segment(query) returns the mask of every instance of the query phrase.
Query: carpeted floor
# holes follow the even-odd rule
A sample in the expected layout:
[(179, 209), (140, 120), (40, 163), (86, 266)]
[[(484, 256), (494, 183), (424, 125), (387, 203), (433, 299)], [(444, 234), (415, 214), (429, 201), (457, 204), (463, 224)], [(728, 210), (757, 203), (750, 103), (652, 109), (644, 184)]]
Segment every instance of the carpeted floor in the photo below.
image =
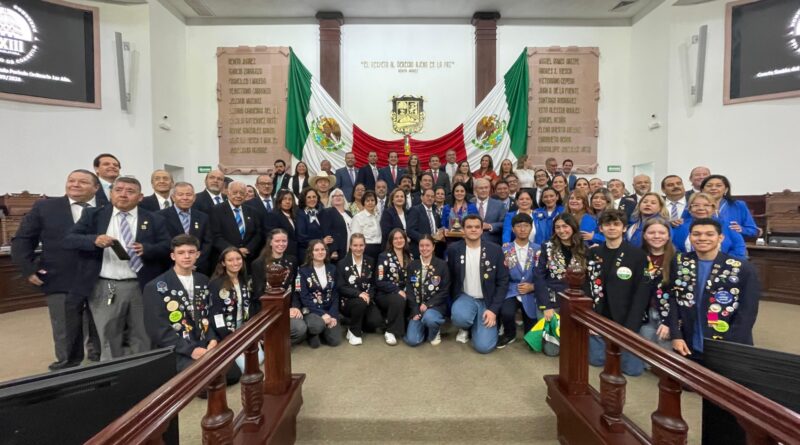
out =
[[(345, 343), (335, 349), (326, 346), (313, 350), (304, 345), (294, 348), (292, 370), (308, 374), (303, 390), (304, 400), (298, 423), (298, 444), (418, 444), (422, 443), (453, 444), (556, 444), (554, 418), (546, 402), (542, 375), (557, 373), (557, 359), (531, 353), (521, 339), (507, 348), (488, 355), (477, 354), (468, 346), (455, 342), (452, 331), (437, 348), (426, 344), (416, 348), (384, 345), (381, 335), (366, 335), (363, 346), (353, 347)], [(14, 359), (4, 361), (0, 372), (0, 381), (42, 372), (53, 359), (47, 310), (42, 308), (0, 315), (0, 338), (5, 339), (0, 354)], [(755, 333), (757, 346), (800, 354), (800, 343), (789, 340), (800, 337), (800, 306), (764, 302), (761, 307)], [(650, 414), (655, 410), (657, 401), (657, 379), (648, 373), (641, 377), (628, 379), (625, 413), (646, 431), (650, 430)], [(180, 414), (182, 444), (200, 444), (199, 423), (205, 412), (205, 402), (197, 399)], [(700, 400), (694, 393), (683, 393), (683, 414), (690, 427), (690, 443), (699, 443)], [(228, 389), (228, 403), (236, 413), (240, 407), (240, 386), (236, 385)], [(599, 387), (599, 369), (591, 369), (592, 386)]]

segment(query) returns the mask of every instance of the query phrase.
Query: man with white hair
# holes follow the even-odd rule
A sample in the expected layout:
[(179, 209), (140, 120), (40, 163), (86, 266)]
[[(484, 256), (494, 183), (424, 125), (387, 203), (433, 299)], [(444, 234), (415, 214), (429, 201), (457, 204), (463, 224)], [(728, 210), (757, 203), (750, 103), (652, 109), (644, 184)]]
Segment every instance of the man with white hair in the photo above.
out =
[(491, 189), (491, 184), (486, 178), (479, 178), (474, 181), (474, 190), (475, 194), (474, 203), (483, 222), (483, 227), (484, 233), (481, 239), (500, 245), (504, 221), (507, 212), (504, 205), (498, 200), (490, 197)]
[(251, 207), (243, 206), (246, 196), (246, 184), (235, 180), (229, 185), (227, 194), (228, 200), (213, 207), (210, 216), (210, 222), (213, 240), (212, 266), (216, 261), (219, 254), (228, 247), (236, 247), (243, 255), (248, 266), (259, 255), (262, 244), (262, 223), (257, 213)]

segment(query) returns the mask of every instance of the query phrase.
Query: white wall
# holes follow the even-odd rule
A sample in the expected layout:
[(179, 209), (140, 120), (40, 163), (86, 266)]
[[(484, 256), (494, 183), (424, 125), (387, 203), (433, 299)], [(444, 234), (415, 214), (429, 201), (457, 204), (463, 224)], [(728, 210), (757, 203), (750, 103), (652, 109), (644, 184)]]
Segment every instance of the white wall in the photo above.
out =
[(605, 172), (607, 164), (629, 165), (628, 141), (626, 135), (627, 98), (630, 90), (629, 72), (631, 31), (629, 27), (555, 26), (534, 26), (504, 25), (498, 27), (497, 54), (497, 74), (499, 80), (517, 58), (524, 47), (571, 46), (596, 46), (600, 49), (599, 72), (599, 79), (601, 87), (598, 108), (599, 131), (598, 138), (598, 177), (610, 178)]
[[(92, 160), (99, 153), (110, 152), (119, 156), (124, 174), (149, 175), (153, 158), (151, 122), (150, 43), (147, 5), (133, 6), (119, 6), (87, 1), (77, 2), (100, 7), (101, 100), (103, 109), (97, 110), (0, 101), (0, 121), (2, 125), (3, 142), (0, 146), (0, 158), (4, 167), (0, 180), (0, 193), (24, 190), (56, 196), (64, 193), (64, 186), (68, 170), (79, 168), (92, 169)], [(134, 75), (132, 108), (129, 115), (122, 111), (120, 105), (114, 41), (114, 31), (123, 33), (124, 40), (129, 41), (136, 52)]]

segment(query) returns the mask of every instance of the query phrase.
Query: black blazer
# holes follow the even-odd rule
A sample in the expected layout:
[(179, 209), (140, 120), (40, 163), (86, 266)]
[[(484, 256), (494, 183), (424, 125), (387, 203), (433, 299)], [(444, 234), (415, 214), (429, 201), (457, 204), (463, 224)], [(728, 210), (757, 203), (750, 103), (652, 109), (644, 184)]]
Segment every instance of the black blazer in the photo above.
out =
[[(428, 219), (427, 212), (423, 204), (419, 204), (412, 207), (406, 214), (407, 224), (407, 234), (411, 241), (411, 250), (415, 257), (419, 257), (418, 243), (422, 236), (427, 234), (432, 236), (430, 223)], [(441, 216), (437, 217), (436, 208), (434, 204), (432, 207), (434, 224), (437, 230), (441, 227)]]
[(439, 258), (433, 257), (423, 280), (421, 271), (422, 267), (421, 260), (414, 260), (409, 264), (407, 269), (408, 279), (406, 285), (406, 298), (410, 313), (410, 318), (420, 314), (420, 305), (425, 304), (428, 309), (435, 309), (445, 316), (447, 309), (447, 302), (450, 290), (450, 275), (446, 262)]
[[(509, 280), (508, 270), (504, 265), (504, 255), (500, 246), (481, 240), (481, 247), (480, 270), (481, 276), (481, 286), (484, 299), (487, 309), (498, 315), (503, 302), (506, 296)], [(447, 252), (452, 287), (451, 295), (454, 300), (464, 292), (463, 287), (466, 277), (465, 263), (461, 263), (466, 257), (466, 244), (463, 240), (450, 245)], [(474, 270), (468, 273), (475, 273)]]
[[(155, 194), (153, 194), (143, 198), (138, 207), (153, 212), (157, 212), (164, 209), (160, 207), (158, 199)], [(172, 204), (171, 198), (169, 200)]]
[[(406, 230), (395, 207), (392, 205), (391, 207), (387, 207), (381, 214), (380, 224), (382, 236), (382, 246), (385, 247), (389, 234), (393, 229), (398, 228)], [(406, 219), (406, 223), (408, 223), (409, 212), (405, 211), (404, 215)]]
[[(196, 194), (196, 198), (192, 208), (200, 211), (210, 216), (212, 209), (216, 204), (207, 191), (208, 190), (204, 190)], [(221, 195), (223, 202), (227, 202), (227, 198)]]
[[(63, 246), (64, 237), (74, 225), (69, 198), (62, 197), (37, 201), (30, 212), (23, 219), (15, 235), (12, 239), (12, 248), (11, 253), (13, 262), (20, 268), (24, 279), (42, 269), (47, 273), (38, 277), (44, 282), (42, 289), (45, 294), (66, 293), (70, 290), (78, 268), (78, 252), (68, 249)], [(42, 243), (41, 255), (35, 252), (40, 242)]]
[[(218, 338), (211, 326), (213, 322), (209, 315), (208, 278), (201, 273), (193, 272), (194, 291), (191, 300), (174, 270), (170, 269), (146, 284), (143, 291), (144, 321), (146, 330), (153, 346), (159, 348), (173, 346), (177, 357), (179, 371), (192, 362), (191, 354), (196, 347), (206, 348), (209, 342)], [(169, 317), (176, 311), (181, 317), (174, 322)]]
[(109, 200), (106, 194), (103, 190), (102, 187), (102, 182), (100, 186), (95, 195), (95, 200), (97, 208), (98, 207), (102, 207), (109, 203)]
[(396, 166), (396, 182), (393, 180), (390, 166), (387, 166), (379, 169), (379, 174), (378, 179), (384, 180), (387, 184), (389, 193), (397, 187), (402, 176), (406, 173), (405, 169), (401, 168), (400, 165)]
[(255, 310), (253, 294), (250, 291), (248, 282), (244, 281), (239, 282), (240, 285), (241, 295), (236, 295), (235, 287), (225, 288), (223, 286), (225, 277), (218, 277), (211, 280), (208, 285), (209, 293), (209, 317), (212, 329), (214, 330), (217, 337), (221, 340), (228, 336), (236, 330), (236, 320), (238, 307), (241, 307), (243, 318), (243, 324), (255, 315), (254, 308)]
[(356, 184), (364, 184), (367, 191), (368, 190), (375, 190), (376, 179), (372, 172), (372, 167), (368, 164), (363, 166), (358, 170), (356, 180)]
[(249, 263), (258, 257), (262, 243), (262, 223), (252, 208), (241, 206), (245, 227), (245, 233), (244, 238), (241, 237), (231, 205), (226, 202), (214, 207), (210, 216), (210, 223), (213, 239), (213, 246), (212, 255), (216, 259), (223, 250), (231, 246), (239, 248), (244, 247), (250, 251), (245, 260)]
[(293, 176), (291, 179), (291, 190), (295, 196), (299, 197), (302, 191), (309, 186), (308, 182), (310, 178), (308, 173), (305, 178), (301, 178), (297, 176)]
[[(111, 219), (114, 207), (110, 205), (101, 208), (88, 208), (84, 210), (81, 218), (71, 229), (64, 240), (64, 248), (79, 251), (79, 271), (70, 291), (81, 298), (90, 296), (98, 279), (102, 267), (103, 255), (104, 250), (95, 245), (95, 240), (99, 234), (106, 234)], [(142, 209), (138, 209), (137, 227), (131, 229), (136, 231), (135, 242), (141, 243), (144, 248), (142, 257), (143, 266), (137, 274), (137, 278), (141, 288), (157, 276), (164, 272), (164, 258), (168, 256), (170, 251), (170, 238), (163, 218), (157, 214)]]
[[(264, 204), (259, 195), (254, 198), (246, 201), (242, 205), (249, 207), (255, 211), (261, 221), (263, 229), (263, 236), (265, 240), (272, 229), (276, 227), (276, 221), (271, 215), (271, 211), (268, 212)], [(272, 197), (272, 210), (275, 210), (275, 199)]]
[[(196, 264), (197, 271), (205, 274), (209, 273), (210, 265), (216, 261), (210, 258), (213, 242), (213, 238), (210, 227), (209, 218), (205, 213), (192, 209), (190, 212), (190, 227), (189, 234), (197, 238), (200, 242), (200, 256)], [(184, 234), (184, 230), (175, 206), (159, 211), (158, 213), (164, 220), (171, 239), (178, 235)], [(167, 255), (166, 262), (167, 266), (171, 267), (173, 263)]]
[(280, 190), (289, 190), (292, 182), (292, 175), (288, 174), (289, 173), (284, 173), (282, 182), (278, 188), (279, 181), (277, 176), (273, 177), (274, 185), (272, 195), (274, 199)]
[(618, 209), (623, 211), (626, 213), (628, 222), (631, 222), (632, 214), (636, 207), (637, 203), (637, 196), (638, 195), (634, 194), (621, 198), (620, 203)]
[(337, 263), (336, 278), (337, 287), (339, 291), (341, 305), (345, 306), (349, 300), (356, 298), (363, 292), (367, 292), (372, 300), (375, 294), (375, 286), (373, 282), (374, 275), (373, 270), (373, 259), (366, 256), (362, 256), (362, 264), (360, 274), (353, 265), (352, 253), (349, 253)]
[[(271, 216), (272, 225), (273, 223), (275, 228), (280, 228), (284, 230), (288, 233), (288, 245), (285, 254), (297, 257), (298, 246), (296, 226), (297, 216), (297, 212), (294, 212), (291, 222), (289, 218), (280, 210), (274, 210)], [(303, 261), (303, 259), (298, 259), (298, 261)]]
[[(606, 250), (606, 244), (601, 244), (591, 248), (587, 256), (588, 266), (588, 279), (585, 284), (585, 293), (594, 299), (594, 311), (602, 315), (606, 305), (613, 321), (637, 333), (641, 327), (650, 298), (650, 283), (649, 276), (645, 273), (648, 265), (647, 256), (643, 250), (624, 240), (618, 251), (615, 263), (611, 265), (611, 271), (603, 277), (601, 253)], [(623, 274), (619, 272), (622, 268), (626, 268), (630, 278), (625, 279)]]
[[(434, 182), (433, 187), (435, 189), (440, 186), (444, 187), (447, 197), (451, 194), (452, 188), (451, 184), (450, 179), (443, 167), (440, 168), (437, 174), (437, 178)], [(432, 170), (427, 170), (427, 172), (433, 174)]]
[[(347, 248), (349, 241), (347, 235), (347, 226), (343, 217), (336, 208), (331, 207), (322, 210), (319, 217), (323, 237), (326, 236), (332, 236), (334, 241), (328, 247), (330, 253), (336, 252), (339, 260), (343, 259), (347, 253)], [(349, 216), (350, 212), (346, 211)]]
[[(251, 315), (260, 311), (260, 297), (265, 294), (267, 289), (265, 263), (264, 259), (260, 257), (253, 262), (251, 271), (252, 285), (252, 301), (254, 309), (251, 309)], [(282, 285), (285, 289), (294, 289), (296, 276), (297, 276), (298, 266), (297, 259), (293, 256), (284, 254), (283, 257), (275, 261), (279, 265), (286, 267), (289, 271)], [(300, 309), (301, 307), (298, 293), (294, 290), (292, 291), (292, 307)]]

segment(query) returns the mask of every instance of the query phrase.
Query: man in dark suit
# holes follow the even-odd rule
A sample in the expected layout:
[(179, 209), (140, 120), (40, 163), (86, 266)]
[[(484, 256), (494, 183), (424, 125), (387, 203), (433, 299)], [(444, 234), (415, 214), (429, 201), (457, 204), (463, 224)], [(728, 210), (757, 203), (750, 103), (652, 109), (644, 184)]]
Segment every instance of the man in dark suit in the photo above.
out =
[(451, 322), (460, 329), (456, 337), (457, 342), (466, 343), (471, 335), (474, 349), (478, 352), (485, 354), (495, 350), (498, 341), (497, 318), (506, 295), (509, 281), (508, 271), (504, 265), (504, 255), (500, 246), (482, 240), (483, 222), (478, 215), (470, 214), (463, 219), (464, 240), (451, 245), (448, 249), (448, 263), (452, 284), (452, 297), (454, 301), (451, 311)]
[[(167, 230), (171, 238), (183, 234), (193, 235), (199, 242), (198, 250), (200, 255), (196, 262), (197, 271), (206, 274), (210, 273), (212, 261), (210, 257), (213, 242), (208, 215), (191, 208), (196, 198), (193, 186), (186, 182), (179, 182), (174, 187), (172, 195), (174, 206), (157, 212), (164, 218)], [(172, 262), (167, 262), (168, 266), (172, 266)]]
[(448, 196), (451, 194), (451, 187), (450, 178), (441, 165), (440, 159), (438, 155), (432, 155), (429, 159), (429, 168), (428, 172), (431, 173), (433, 180), (433, 189), (440, 186), (445, 188)]
[(100, 208), (86, 210), (64, 240), (64, 248), (78, 250), (80, 257), (79, 271), (70, 292), (79, 298), (88, 298), (89, 306), (96, 324), (102, 347), (101, 360), (108, 360), (130, 354), (150, 350), (150, 341), (145, 330), (141, 290), (145, 284), (164, 271), (164, 259), (169, 251), (169, 236), (163, 219), (158, 215), (137, 207), (142, 197), (140, 182), (133, 177), (119, 177), (113, 184), (110, 205)]
[(570, 159), (566, 159), (562, 161), (562, 174), (567, 178), (568, 182), (568, 186), (569, 190), (573, 190), (577, 180), (577, 176), (571, 172), (575, 163)]
[[(51, 371), (79, 365), (84, 358), (82, 327), (82, 317), (85, 305), (67, 305), (67, 298), (78, 269), (78, 252), (65, 249), (62, 244), (64, 237), (80, 217), (85, 208), (94, 207), (96, 202), (95, 194), (99, 189), (99, 181), (96, 175), (86, 170), (75, 170), (69, 174), (66, 184), (66, 196), (37, 201), (29, 213), (25, 215), (17, 232), (12, 241), (12, 260), (19, 267), (29, 283), (41, 288), (46, 297), (51, 324), (55, 350), (56, 361), (48, 366)], [(35, 252), (40, 242), (42, 247), (40, 256)]]
[(686, 192), (686, 198), (687, 202), (693, 193), (702, 191), (701, 186), (702, 182), (709, 176), (711, 175), (710, 169), (706, 167), (702, 166), (697, 166), (691, 170), (690, 175), (690, 183), (692, 184), (692, 188)]
[(276, 217), (274, 213), (275, 205), (275, 200), (273, 197), (274, 179), (268, 175), (259, 175), (256, 180), (256, 188), (257, 192), (255, 197), (249, 200), (245, 201), (244, 206), (252, 208), (258, 216), (262, 224), (264, 238), (273, 229), (277, 227)]
[(608, 181), (608, 188), (612, 196), (614, 208), (625, 212), (627, 218), (626, 223), (630, 221), (632, 213), (636, 205), (635, 197), (634, 199), (624, 195), (626, 191), (624, 182), (616, 177)]
[(262, 222), (256, 213), (251, 207), (243, 206), (246, 195), (246, 184), (235, 180), (228, 186), (228, 202), (215, 206), (212, 210), (210, 217), (213, 240), (212, 256), (216, 259), (222, 251), (231, 246), (238, 248), (244, 257), (248, 267), (258, 257), (262, 244)]
[(435, 192), (431, 189), (426, 189), (421, 191), (421, 203), (412, 207), (407, 214), (407, 234), (411, 241), (411, 249), (415, 258), (419, 258), (419, 253), (418, 244), (423, 234), (429, 234), (437, 241), (436, 245), (437, 249), (443, 249), (444, 244), (442, 242), (444, 239), (443, 234), (439, 232), (441, 225), (441, 219), (436, 217), (436, 209), (434, 204)]
[(352, 202), (353, 189), (356, 183), (357, 172), (355, 166), (355, 155), (351, 152), (345, 154), (345, 162), (346, 166), (337, 170), (335, 174), (335, 182), (344, 193), (345, 197), (348, 202)]
[(108, 203), (110, 199), (111, 187), (113, 183), (120, 174), (121, 164), (117, 158), (113, 155), (108, 153), (104, 153), (95, 157), (93, 162), (94, 170), (100, 181), (100, 186), (95, 198), (97, 206), (102, 206)]
[(475, 197), (474, 201), (483, 222), (484, 233), (483, 238), (486, 241), (501, 245), (503, 226), (505, 220), (506, 210), (502, 203), (496, 199), (490, 198), (491, 184), (486, 178), (480, 178), (474, 181), (474, 185)]
[[(588, 268), (588, 276), (586, 293), (594, 299), (594, 311), (628, 329), (635, 333), (639, 332), (650, 298), (650, 281), (647, 274), (648, 260), (643, 250), (624, 241), (625, 226), (627, 225), (626, 216), (621, 210), (606, 210), (598, 217), (598, 225), (605, 238), (605, 243), (591, 248), (587, 256)], [(589, 345), (589, 361), (592, 366), (603, 366), (605, 362), (605, 343), (603, 338), (597, 335), (591, 335)], [(627, 351), (623, 351), (621, 361), (622, 373), (633, 376), (641, 375), (645, 367), (642, 361)]]
[(213, 170), (207, 174), (205, 180), (205, 189), (197, 194), (193, 208), (198, 210), (210, 216), (212, 208), (218, 204), (227, 201), (227, 197), (223, 195), (223, 190), (225, 183), (225, 175), (219, 170)]
[(379, 170), (377, 166), (378, 160), (377, 152), (371, 150), (368, 155), (368, 164), (360, 168), (357, 176), (356, 183), (365, 185), (366, 190), (375, 190), (376, 184), (379, 178)]
[(492, 197), (502, 203), (507, 212), (516, 210), (515, 202), (514, 198), (509, 196), (509, 184), (504, 180), (499, 180), (495, 185), (495, 195)]
[(277, 197), (277, 193), (281, 190), (290, 190), (292, 176), (286, 172), (286, 163), (281, 159), (279, 159), (274, 162), (273, 183), (273, 198)]
[(151, 185), (154, 191), (153, 194), (143, 198), (139, 207), (149, 211), (154, 212), (171, 207), (170, 193), (174, 183), (173, 179), (171, 174), (165, 170), (160, 169), (154, 171), (151, 175)]
[(399, 158), (397, 152), (391, 151), (388, 155), (388, 166), (381, 168), (379, 172), (379, 178), (387, 182), (389, 193), (399, 185), (400, 180), (404, 175), (406, 171), (398, 166), (398, 160)]

